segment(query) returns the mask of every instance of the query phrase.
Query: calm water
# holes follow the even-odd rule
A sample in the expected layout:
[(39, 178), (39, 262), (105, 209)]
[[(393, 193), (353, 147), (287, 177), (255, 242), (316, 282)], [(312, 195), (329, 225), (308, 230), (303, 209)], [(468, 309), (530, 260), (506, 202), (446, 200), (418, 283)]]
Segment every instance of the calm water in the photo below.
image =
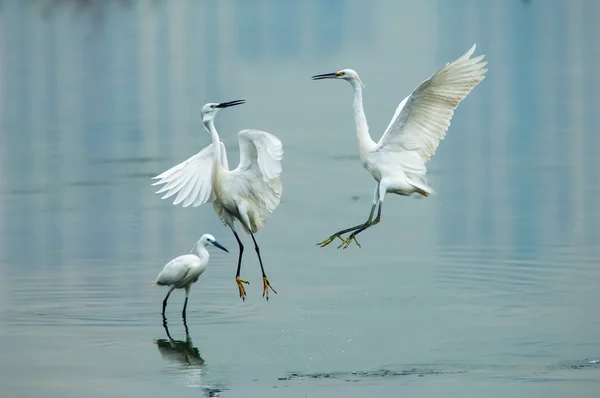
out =
[[(3, 0), (0, 7), (0, 383), (10, 397), (201, 396), (244, 397), (418, 396), (483, 397), (593, 397), (600, 387), (600, 343), (599, 195), (600, 49), (597, 1), (443, 1), (399, 2), (319, 1), (32, 1)], [(373, 137), (378, 139), (399, 101), (428, 75), (465, 52), (475, 41), (490, 63), (487, 79), (460, 105), (447, 136), (428, 168), (436, 196), (421, 200), (388, 196), (381, 225), (361, 235), (362, 249), (319, 248), (314, 244), (338, 229), (362, 221), (368, 214), (374, 182), (358, 161), (349, 86), (338, 82), (311, 82), (313, 74), (356, 68), (366, 85), (365, 104)], [(236, 133), (243, 128), (258, 128), (277, 134), (285, 144), (284, 199), (265, 229), (257, 235), (271, 282), (279, 293), (267, 303), (261, 298), (260, 269), (249, 240), (242, 275), (250, 280), (247, 302), (240, 302), (234, 280), (237, 249), (232, 233), (221, 225), (210, 206), (183, 209), (160, 200), (149, 178), (183, 160), (211, 141), (202, 128), (199, 111), (203, 103), (246, 98), (248, 104), (223, 112), (216, 123), (235, 165), (238, 159)], [(186, 252), (205, 231), (213, 234), (233, 253), (213, 252), (209, 268), (192, 290), (186, 326), (179, 317), (184, 294), (173, 293), (168, 310), (170, 344), (159, 312), (166, 289), (150, 287), (165, 261)]]

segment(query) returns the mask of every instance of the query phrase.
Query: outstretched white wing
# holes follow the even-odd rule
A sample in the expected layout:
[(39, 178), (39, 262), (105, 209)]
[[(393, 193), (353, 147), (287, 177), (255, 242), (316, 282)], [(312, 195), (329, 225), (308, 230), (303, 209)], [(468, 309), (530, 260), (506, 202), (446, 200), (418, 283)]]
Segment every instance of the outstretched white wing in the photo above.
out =
[(238, 133), (238, 137), (240, 150), (240, 162), (237, 170), (246, 170), (254, 167), (258, 167), (264, 181), (269, 181), (279, 176), (282, 170), (283, 147), (281, 141), (273, 135), (259, 130), (243, 130)]
[(406, 160), (406, 168), (424, 172), (424, 163), (434, 155), (440, 140), (444, 138), (454, 112), (459, 103), (484, 79), (487, 69), (483, 68), (488, 62), (481, 62), (483, 55), (471, 58), (477, 45), (473, 45), (465, 54), (453, 62), (448, 64), (419, 85), (414, 91), (399, 104), (391, 121), (377, 145), (377, 150), (396, 152), (411, 151), (401, 157)]
[(279, 177), (282, 171), (283, 146), (280, 140), (272, 134), (257, 130), (243, 130), (238, 133), (240, 152), (240, 162), (237, 168), (230, 172), (232, 186), (240, 197), (244, 197), (258, 211), (259, 219), (250, 220), (253, 231), (257, 231), (279, 204), (282, 196), (282, 185)]
[[(183, 208), (192, 205), (196, 207), (214, 199), (214, 195), (212, 189), (212, 171), (214, 160), (213, 144), (210, 144), (195, 155), (157, 176), (152, 178), (160, 180), (151, 185), (157, 185), (166, 184), (155, 193), (166, 192), (162, 199), (165, 199), (177, 194), (173, 204), (177, 205), (183, 202)], [(221, 158), (221, 162), (224, 168), (228, 170), (226, 151), (223, 143), (220, 141)]]

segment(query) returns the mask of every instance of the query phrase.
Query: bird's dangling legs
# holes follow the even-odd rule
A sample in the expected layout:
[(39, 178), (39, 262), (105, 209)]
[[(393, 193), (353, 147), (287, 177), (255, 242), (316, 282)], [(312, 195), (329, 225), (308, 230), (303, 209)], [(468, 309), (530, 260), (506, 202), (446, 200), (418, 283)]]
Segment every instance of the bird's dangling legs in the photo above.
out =
[[(353, 231), (363, 227), (367, 225), (371, 222), (374, 212), (376, 205), (373, 203), (368, 220), (364, 223), (342, 230), (335, 233), (325, 240), (316, 244), (319, 246), (324, 247), (330, 244), (334, 239), (338, 238), (342, 241), (342, 245), (347, 241), (340, 236), (346, 233)], [(361, 245), (356, 242), (359, 247)]]
[(277, 293), (274, 288), (270, 285), (269, 281), (265, 273), (261, 257), (259, 248), (252, 232), (250, 233), (254, 243), (256, 252), (258, 257), (261, 268), (263, 280), (263, 297), (265, 297), (267, 301), (268, 299), (268, 291), (269, 287), (276, 295)]
[(164, 317), (167, 304), (167, 301), (171, 293), (174, 289), (174, 287), (171, 287), (163, 301), (162, 309), (162, 313), (163, 317)]
[(355, 236), (367, 229), (379, 223), (380, 221), (382, 209), (382, 202), (379, 203), (378, 213), (375, 219), (371, 222), (366, 223), (365, 225), (358, 229), (353, 232), (338, 248), (342, 247), (345, 249), (349, 246), (353, 239), (360, 248), (360, 245)]
[(239, 255), (237, 268), (236, 275), (236, 281), (238, 288), (240, 296), (244, 302), (245, 301), (246, 293), (245, 289), (243, 284), (250, 284), (247, 281), (240, 278), (241, 264), (242, 256), (244, 247), (236, 231), (232, 229), (232, 231), (238, 243), (239, 249)]
[[(328, 246), (334, 239), (338, 238), (342, 240), (342, 244), (338, 248), (345, 244), (347, 240), (342, 238), (341, 235), (367, 226), (372, 222), (373, 217), (376, 205), (379, 201), (379, 190), (380, 186), (378, 184), (374, 192), (373, 203), (370, 212), (369, 216), (366, 222), (337, 232), (325, 240), (316, 244), (321, 247)], [(357, 240), (353, 236), (352, 240), (353, 239), (359, 247), (361, 247)]]

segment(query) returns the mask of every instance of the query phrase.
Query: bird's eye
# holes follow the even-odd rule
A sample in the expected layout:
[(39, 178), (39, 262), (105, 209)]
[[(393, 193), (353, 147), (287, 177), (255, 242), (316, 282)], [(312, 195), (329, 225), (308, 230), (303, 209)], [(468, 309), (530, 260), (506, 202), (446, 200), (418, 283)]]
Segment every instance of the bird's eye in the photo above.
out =
[(216, 107), (213, 105), (212, 105), (209, 107), (213, 109)]
[(345, 76), (345, 72), (339, 72), (339, 76)]

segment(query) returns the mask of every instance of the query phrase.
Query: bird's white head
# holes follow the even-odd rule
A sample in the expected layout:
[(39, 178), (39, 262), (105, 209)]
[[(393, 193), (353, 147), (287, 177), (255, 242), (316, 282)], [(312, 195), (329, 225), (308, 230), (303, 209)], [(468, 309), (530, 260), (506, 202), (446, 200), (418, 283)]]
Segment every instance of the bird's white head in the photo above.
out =
[(336, 72), (323, 74), (312, 76), (312, 80), (331, 79), (340, 79), (345, 80), (351, 83), (353, 87), (358, 87), (363, 85), (357, 72), (352, 69), (344, 69)]
[(215, 118), (217, 113), (222, 109), (233, 106), (238, 105), (244, 104), (246, 100), (237, 100), (233, 101), (220, 103), (207, 103), (202, 107), (201, 112), (203, 123), (207, 123)]
[(215, 240), (214, 236), (210, 234), (204, 234), (197, 242), (192, 249), (192, 252), (196, 247), (201, 248), (199, 247), (205, 248), (209, 245), (212, 245), (219, 248), (224, 251), (228, 252), (228, 250)]

